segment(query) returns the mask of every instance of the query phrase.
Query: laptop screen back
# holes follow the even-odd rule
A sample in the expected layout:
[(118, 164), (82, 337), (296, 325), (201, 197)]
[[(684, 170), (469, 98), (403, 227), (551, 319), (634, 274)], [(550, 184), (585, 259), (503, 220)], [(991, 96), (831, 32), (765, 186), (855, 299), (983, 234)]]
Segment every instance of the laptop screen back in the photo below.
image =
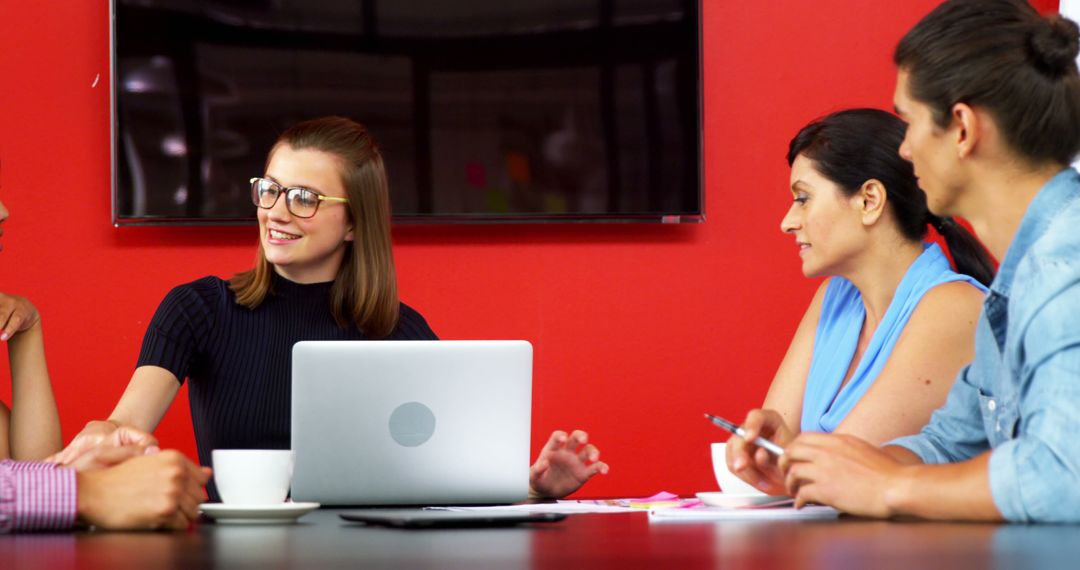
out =
[(328, 505), (392, 505), (509, 503), (526, 499), (528, 488), (531, 405), (532, 346), (527, 341), (305, 341), (294, 345), (292, 364), (292, 448), (297, 455), (291, 495), (295, 501), (315, 501)]

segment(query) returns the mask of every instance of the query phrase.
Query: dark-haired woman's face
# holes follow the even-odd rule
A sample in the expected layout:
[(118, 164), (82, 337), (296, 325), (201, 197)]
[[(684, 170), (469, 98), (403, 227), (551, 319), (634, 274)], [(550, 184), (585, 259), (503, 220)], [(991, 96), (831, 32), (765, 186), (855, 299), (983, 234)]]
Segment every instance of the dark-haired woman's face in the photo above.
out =
[(794, 236), (802, 262), (802, 272), (808, 277), (844, 274), (852, 262), (866, 247), (866, 238), (856, 197), (847, 197), (840, 187), (819, 172), (812, 161), (803, 155), (798, 155), (792, 165), (790, 179), (793, 202), (781, 223), (782, 231)]
[(955, 164), (956, 148), (949, 145), (949, 134), (952, 129), (941, 129), (934, 120), (932, 110), (929, 106), (911, 97), (908, 86), (908, 73), (902, 69), (898, 74), (894, 98), (894, 105), (897, 113), (907, 124), (906, 134), (899, 150), (901, 157), (912, 163), (921, 188), (926, 192), (929, 210), (938, 215), (954, 215), (953, 206), (955, 195), (957, 169)]

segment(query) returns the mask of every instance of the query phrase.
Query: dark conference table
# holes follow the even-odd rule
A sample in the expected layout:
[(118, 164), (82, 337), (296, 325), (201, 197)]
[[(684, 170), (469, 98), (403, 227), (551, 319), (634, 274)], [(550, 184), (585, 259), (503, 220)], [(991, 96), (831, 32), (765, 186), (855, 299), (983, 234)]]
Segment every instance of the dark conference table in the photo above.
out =
[(574, 514), (562, 522), (505, 528), (410, 530), (360, 526), (340, 520), (336, 510), (320, 510), (303, 517), (298, 524), (282, 526), (247, 526), (200, 524), (187, 532), (135, 533), (86, 532), (0, 536), (0, 568), (186, 568), (241, 567), (264, 568), (551, 568), (562, 570), (581, 567), (758, 568), (1023, 568), (1080, 567), (1080, 526), (974, 524), (917, 522), (885, 522), (844, 517), (834, 521), (734, 521), (699, 523), (650, 523), (646, 514)]

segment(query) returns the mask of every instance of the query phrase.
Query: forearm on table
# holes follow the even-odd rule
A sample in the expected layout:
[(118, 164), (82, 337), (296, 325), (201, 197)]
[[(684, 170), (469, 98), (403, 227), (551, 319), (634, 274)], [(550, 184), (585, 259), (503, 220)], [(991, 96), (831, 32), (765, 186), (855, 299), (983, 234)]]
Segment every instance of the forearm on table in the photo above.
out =
[(149, 433), (152, 433), (160, 422), (161, 417), (153, 417), (153, 414), (148, 413), (133, 406), (131, 401), (125, 403), (123, 398), (117, 405), (107, 418), (102, 421), (112, 424), (118, 428), (125, 426), (130, 426)]
[(920, 465), (924, 463), (918, 455), (910, 450), (904, 447), (896, 445), (888, 445), (882, 448), (884, 452), (898, 462), (904, 465)]
[(154, 366), (143, 366), (136, 369), (128, 386), (107, 421), (120, 425), (129, 425), (151, 433), (158, 425), (179, 391), (180, 384), (174, 375), (166, 369)]
[(12, 379), (12, 401), (10, 431), (11, 454), (16, 460), (40, 459), (61, 450), (62, 442), (59, 415), (46, 364), (41, 324), (37, 323), (33, 327), (14, 336), (9, 342), (9, 356)]
[(909, 515), (927, 519), (985, 521), (1004, 521), (994, 502), (990, 487), (989, 470), (989, 459), (992, 452), (986, 452), (970, 460), (954, 463), (935, 465), (923, 465), (914, 453), (897, 446), (888, 446), (885, 451), (905, 465), (886, 491), (885, 501), (894, 515)]

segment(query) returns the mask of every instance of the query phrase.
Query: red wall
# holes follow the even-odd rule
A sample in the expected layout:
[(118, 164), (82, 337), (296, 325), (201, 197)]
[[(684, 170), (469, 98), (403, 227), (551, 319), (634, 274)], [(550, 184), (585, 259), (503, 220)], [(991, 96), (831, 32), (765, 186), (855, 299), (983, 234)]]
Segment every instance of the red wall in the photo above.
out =
[[(816, 283), (802, 278), (793, 241), (777, 229), (789, 201), (784, 155), (788, 139), (809, 119), (850, 105), (891, 108), (894, 73), (890, 57), (895, 42), (937, 1), (785, 0), (758, 2), (703, 0), (704, 57), (706, 224), (686, 226), (626, 225), (395, 228), (396, 257), (403, 299), (421, 311), (443, 339), (524, 338), (535, 344), (534, 450), (552, 429), (587, 428), (612, 466), (611, 473), (586, 487), (586, 495), (642, 495), (663, 489), (683, 493), (715, 489), (707, 445), (724, 437), (701, 419), (704, 410), (737, 419), (760, 401)], [(146, 322), (170, 287), (208, 274), (227, 276), (250, 266), (256, 241), (254, 228), (115, 228), (110, 225), (107, 2), (47, 0), (38, 2), (6, 2), (0, 26), (0, 155), (4, 161), (1, 197), (13, 214), (4, 227), (0, 290), (29, 295), (44, 315), (48, 354), (66, 439), (72, 437), (86, 421), (107, 416), (130, 378)], [(185, 389), (157, 432), (162, 443), (195, 455)], [(9, 401), (10, 385), (0, 381), (0, 398)], [(1057, 9), (1057, 0), (1041, 0), (1040, 10)]]

